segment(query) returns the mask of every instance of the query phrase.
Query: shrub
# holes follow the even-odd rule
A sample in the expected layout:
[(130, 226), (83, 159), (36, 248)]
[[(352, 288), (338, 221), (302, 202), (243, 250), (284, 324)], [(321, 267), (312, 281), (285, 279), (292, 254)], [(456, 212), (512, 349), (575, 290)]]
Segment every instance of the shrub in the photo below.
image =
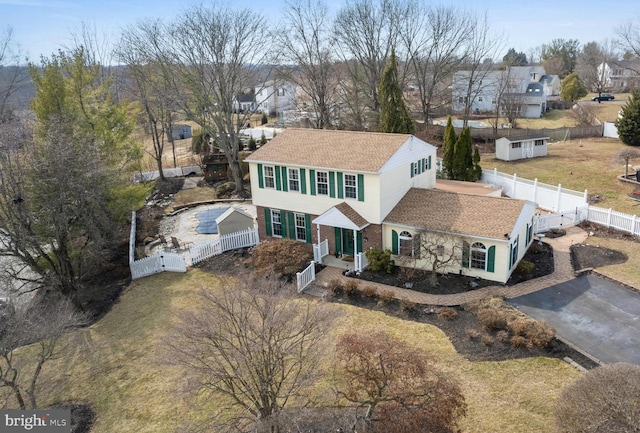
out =
[(496, 330), (507, 329), (507, 322), (508, 314), (506, 311), (489, 308), (483, 308), (477, 311), (477, 315), (479, 322), (488, 330)]
[(508, 341), (509, 341), (509, 334), (507, 331), (503, 330), (497, 332), (496, 337), (500, 342), (504, 343)]
[(251, 136), (248, 141), (248, 147), (250, 151), (256, 150), (257, 146), (256, 140)]
[(482, 345), (489, 346), (493, 345), (494, 341), (494, 339), (491, 335), (487, 334), (483, 334), (481, 338)]
[(310, 245), (299, 242), (289, 239), (279, 239), (277, 240), (270, 240), (262, 242), (252, 249), (252, 262), (258, 272), (263, 274), (272, 273), (281, 278), (293, 279), (296, 273), (308, 265), (312, 258), (312, 249)]
[(414, 302), (410, 301), (406, 299), (402, 299), (400, 302), (400, 308), (402, 312), (404, 312), (408, 313), (414, 311), (418, 305)]
[(511, 345), (514, 347), (528, 347), (528, 348), (532, 347), (532, 345), (530, 341), (526, 338), (522, 336), (516, 335), (511, 338)]
[(394, 298), (394, 292), (390, 290), (380, 290), (378, 294), (379, 299), (384, 302), (391, 302)]
[(383, 251), (378, 248), (371, 248), (365, 252), (365, 256), (366, 256), (369, 263), (369, 269), (373, 271), (383, 271), (383, 270), (387, 273), (391, 273), (393, 268), (395, 264), (391, 257), (392, 252), (388, 249)]
[(481, 334), (481, 332), (475, 328), (470, 328), (470, 327), (465, 329), (465, 334), (469, 340), (475, 340), (479, 338)]
[(235, 183), (233, 182), (227, 182), (220, 185), (216, 188), (216, 198), (227, 198), (231, 196), (235, 191)]
[(362, 290), (362, 295), (368, 298), (376, 298), (378, 295), (376, 287), (371, 285), (367, 285), (369, 286), (365, 286)]
[(341, 280), (337, 279), (332, 279), (328, 284), (326, 288), (327, 292), (330, 296), (336, 296), (342, 293), (343, 289)]
[(264, 125), (268, 123), (268, 118), (266, 114), (267, 113), (263, 113), (261, 119), (261, 124)]
[(548, 345), (550, 341), (554, 338), (555, 334), (555, 330), (549, 325), (546, 322), (542, 321), (533, 320), (527, 332), (527, 335), (532, 344), (535, 346), (544, 348)]
[(344, 293), (349, 296), (353, 296), (358, 294), (358, 288), (359, 284), (358, 281), (354, 280), (349, 280), (344, 284), (343, 289)]
[(525, 260), (521, 260), (518, 264), (515, 270), (515, 273), (521, 276), (530, 276), (533, 271), (535, 266), (532, 262)]
[(450, 307), (442, 307), (438, 312), (438, 317), (441, 319), (447, 320), (451, 320), (455, 319), (458, 315), (458, 312), (454, 309)]
[(530, 325), (531, 320), (524, 317), (518, 317), (508, 323), (508, 327), (511, 331), (513, 335), (527, 336), (527, 330)]

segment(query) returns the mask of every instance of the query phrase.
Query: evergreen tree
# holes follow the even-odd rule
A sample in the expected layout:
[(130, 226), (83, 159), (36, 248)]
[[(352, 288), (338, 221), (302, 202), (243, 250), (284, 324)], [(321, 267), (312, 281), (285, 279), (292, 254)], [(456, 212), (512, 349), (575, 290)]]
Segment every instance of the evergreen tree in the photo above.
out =
[(563, 100), (572, 102), (577, 100), (587, 95), (587, 90), (577, 73), (574, 72), (568, 75), (562, 82), (560, 94)]
[(472, 180), (473, 164), (471, 137), (469, 127), (463, 128), (463, 130), (454, 147), (453, 170), (453, 175), (452, 179), (465, 181)]
[(480, 165), (480, 160), (481, 160), (478, 146), (474, 146), (473, 159), (473, 177), (471, 180), (475, 182), (480, 180), (482, 176), (482, 168)]
[(456, 139), (455, 130), (453, 126), (451, 117), (449, 117), (447, 123), (445, 130), (444, 136), (443, 153), (443, 171), (446, 178), (453, 179), (453, 164), (455, 148)]
[(630, 98), (621, 110), (621, 114), (615, 123), (617, 128), (620, 140), (627, 145), (636, 146), (640, 146), (640, 90), (633, 90)]
[(398, 82), (397, 61), (394, 50), (393, 49), (389, 61), (382, 75), (380, 83), (378, 87), (378, 93), (380, 105), (380, 114), (379, 131), (389, 133), (404, 133), (413, 134), (415, 131), (415, 127), (404, 102), (402, 90)]
[(259, 142), (261, 146), (266, 144), (267, 142), (266, 135), (265, 137), (264, 131), (262, 134)]
[(248, 142), (248, 146), (249, 150), (253, 151), (256, 150), (257, 146), (256, 141), (253, 137), (254, 136), (250, 136)]

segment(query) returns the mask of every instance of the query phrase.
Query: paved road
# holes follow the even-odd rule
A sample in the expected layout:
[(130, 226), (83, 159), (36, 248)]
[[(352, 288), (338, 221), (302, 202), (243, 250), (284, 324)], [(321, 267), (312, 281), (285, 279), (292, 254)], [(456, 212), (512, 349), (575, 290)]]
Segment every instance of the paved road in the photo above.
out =
[(510, 304), (526, 314), (537, 319), (545, 320), (555, 328), (558, 335), (585, 352), (605, 363), (624, 362), (640, 364), (640, 294), (596, 275), (584, 275), (536, 292), (508, 300)]

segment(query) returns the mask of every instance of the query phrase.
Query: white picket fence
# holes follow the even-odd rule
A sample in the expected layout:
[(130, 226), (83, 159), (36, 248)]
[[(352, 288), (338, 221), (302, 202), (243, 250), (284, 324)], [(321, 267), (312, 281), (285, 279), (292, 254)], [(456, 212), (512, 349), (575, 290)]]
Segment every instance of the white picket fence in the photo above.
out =
[(362, 272), (369, 264), (369, 263), (364, 252), (359, 252), (361, 253), (357, 253), (354, 257), (354, 270), (357, 272)]
[(296, 272), (297, 286), (297, 291), (301, 292), (310, 284), (315, 280), (315, 261), (311, 261), (310, 265), (301, 272)]
[(193, 245), (189, 249), (189, 254), (192, 266), (204, 260), (231, 250), (249, 247), (259, 244), (258, 228), (254, 228), (238, 232), (227, 234), (211, 240)]
[(570, 211), (561, 212), (545, 215), (537, 215), (534, 219), (534, 233), (539, 233), (548, 231), (552, 229), (561, 229), (575, 225), (587, 219), (588, 213), (588, 207), (586, 206)]
[(249, 229), (242, 231), (221, 236), (214, 239), (196, 244), (190, 247), (185, 253), (167, 252), (161, 252), (135, 261), (135, 247), (136, 213), (132, 211), (132, 224), (130, 238), (130, 253), (129, 262), (132, 278), (136, 279), (166, 271), (177, 272), (187, 272), (187, 263), (191, 266), (208, 258), (221, 254), (226, 251), (253, 246), (259, 243), (259, 237), (257, 228)]
[(630, 233), (635, 236), (640, 236), (640, 219), (635, 215), (631, 215), (615, 211), (610, 208), (606, 209), (596, 207), (588, 206), (588, 214), (586, 219), (591, 222), (603, 225), (606, 227), (615, 229)]
[[(194, 175), (202, 176), (203, 174), (202, 168), (198, 165), (189, 165), (191, 166), (186, 166), (174, 168), (163, 168), (163, 174), (165, 178), (181, 177), (185, 176)], [(133, 183), (136, 184), (141, 182), (145, 182), (149, 181), (154, 180), (160, 177), (158, 170), (146, 172), (135, 173), (133, 177)]]
[(329, 254), (328, 238), (318, 244), (313, 244), (313, 253), (314, 261), (319, 262), (317, 263), (322, 263), (322, 259)]

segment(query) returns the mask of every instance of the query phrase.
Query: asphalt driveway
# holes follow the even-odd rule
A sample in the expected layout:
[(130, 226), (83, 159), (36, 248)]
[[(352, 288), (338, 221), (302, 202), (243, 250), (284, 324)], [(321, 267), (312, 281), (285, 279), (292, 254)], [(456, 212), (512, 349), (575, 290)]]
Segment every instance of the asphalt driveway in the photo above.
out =
[(624, 362), (640, 364), (640, 294), (615, 283), (595, 275), (584, 275), (569, 281), (526, 295), (508, 300), (509, 303), (524, 313), (534, 318), (544, 320), (554, 327), (558, 335), (578, 348), (605, 363)]

